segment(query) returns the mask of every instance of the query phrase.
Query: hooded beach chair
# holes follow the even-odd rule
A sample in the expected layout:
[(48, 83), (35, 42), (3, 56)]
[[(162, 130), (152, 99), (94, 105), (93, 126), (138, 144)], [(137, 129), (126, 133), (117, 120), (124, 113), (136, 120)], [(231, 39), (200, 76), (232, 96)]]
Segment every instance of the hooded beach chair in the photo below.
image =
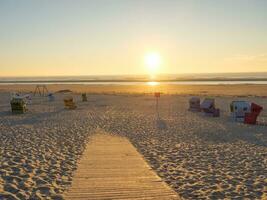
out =
[(246, 124), (256, 124), (257, 120), (257, 118), (262, 110), (264, 108), (262, 107), (261, 106), (254, 103), (251, 103), (251, 106), (250, 113), (246, 113), (245, 115), (244, 122)]
[(25, 104), (31, 104), (32, 102), (32, 98), (31, 94), (27, 94), (23, 95), (19, 93), (14, 92), (12, 93), (11, 94), (11, 100), (14, 99), (23, 99)]
[(75, 109), (78, 107), (74, 104), (76, 103), (74, 102), (72, 97), (68, 97), (64, 98), (64, 104), (66, 109)]
[(11, 106), (11, 109), (12, 113), (17, 114), (22, 114), (26, 112), (27, 111), (25, 99), (21, 97), (13, 97), (10, 102)]
[(220, 115), (220, 109), (216, 109), (215, 106), (215, 100), (212, 98), (205, 98), (202, 102), (200, 106), (201, 110), (206, 114), (204, 115), (215, 117), (219, 117)]
[(244, 122), (246, 113), (250, 113), (251, 111), (251, 103), (247, 101), (232, 101), (230, 105), (230, 109), (232, 118), (236, 121), (240, 122)]
[(86, 93), (82, 93), (82, 101), (85, 102), (87, 101), (87, 98)]
[(202, 111), (201, 110), (200, 105), (200, 98), (196, 97), (193, 97), (189, 99), (189, 111), (198, 112)]

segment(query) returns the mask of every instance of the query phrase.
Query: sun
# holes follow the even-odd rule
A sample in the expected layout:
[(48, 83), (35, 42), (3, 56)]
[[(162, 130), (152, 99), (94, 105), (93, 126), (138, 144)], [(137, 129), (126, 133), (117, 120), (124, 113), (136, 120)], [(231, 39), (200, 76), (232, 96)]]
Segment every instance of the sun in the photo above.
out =
[(147, 69), (150, 74), (154, 74), (158, 72), (160, 64), (161, 64), (161, 57), (159, 53), (155, 52), (151, 52), (146, 54), (144, 60), (145, 60), (145, 64)]

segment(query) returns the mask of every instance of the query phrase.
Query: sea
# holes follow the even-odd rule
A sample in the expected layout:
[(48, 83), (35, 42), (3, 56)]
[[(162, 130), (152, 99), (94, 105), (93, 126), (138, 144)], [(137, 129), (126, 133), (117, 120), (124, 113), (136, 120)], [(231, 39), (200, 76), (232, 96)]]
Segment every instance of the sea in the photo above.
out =
[(232, 84), (267, 84), (267, 72), (252, 72), (248, 73), (213, 73), (191, 74), (161, 74), (152, 76), (146, 75), (97, 75), (75, 76), (54, 76), (18, 77), (0, 77), (0, 85), (27, 84), (75, 84), (98, 85), (135, 85), (146, 84), (150, 85), (169, 84), (199, 85), (209, 85)]

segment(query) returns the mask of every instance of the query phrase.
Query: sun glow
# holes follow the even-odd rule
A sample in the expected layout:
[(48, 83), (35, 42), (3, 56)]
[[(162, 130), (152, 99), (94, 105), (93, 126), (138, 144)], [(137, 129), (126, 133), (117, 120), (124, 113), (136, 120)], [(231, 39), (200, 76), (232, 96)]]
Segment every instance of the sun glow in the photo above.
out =
[(151, 81), (146, 83), (148, 84), (147, 85), (151, 86), (155, 86), (159, 85), (159, 82)]
[(151, 52), (145, 55), (145, 64), (149, 74), (151, 75), (155, 75), (158, 72), (160, 64), (161, 64), (161, 58), (159, 53), (155, 52)]

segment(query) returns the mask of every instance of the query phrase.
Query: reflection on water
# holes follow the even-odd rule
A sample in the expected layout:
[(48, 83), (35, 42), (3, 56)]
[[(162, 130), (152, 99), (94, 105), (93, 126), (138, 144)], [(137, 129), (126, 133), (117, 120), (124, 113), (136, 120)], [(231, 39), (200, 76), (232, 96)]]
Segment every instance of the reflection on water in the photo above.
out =
[(20, 84), (24, 85), (41, 84), (48, 84), (46, 85), (55, 84), (71, 84), (92, 85), (145, 85), (149, 86), (168, 85), (226, 85), (245, 84), (262, 84), (266, 85), (267, 81), (128, 81), (99, 81), (92, 81), (88, 82), (84, 81), (63, 81), (65, 82), (57, 81), (34, 81), (22, 82), (18, 81), (2, 82), (0, 80), (0, 85), (15, 85)]
[(146, 85), (155, 86), (161, 84), (159, 82), (151, 81), (146, 83), (148, 84)]
[(164, 84), (173, 85), (209, 85), (232, 84), (267, 84), (267, 72), (262, 72), (260, 73), (221, 73), (199, 74), (178, 74), (164, 75), (164, 74), (155, 76), (155, 74), (150, 75), (128, 75), (106, 76), (58, 76), (36, 77), (1, 77), (0, 73), (0, 85), (25, 84), (74, 84), (97, 85), (144, 85), (149, 86), (166, 85)]

